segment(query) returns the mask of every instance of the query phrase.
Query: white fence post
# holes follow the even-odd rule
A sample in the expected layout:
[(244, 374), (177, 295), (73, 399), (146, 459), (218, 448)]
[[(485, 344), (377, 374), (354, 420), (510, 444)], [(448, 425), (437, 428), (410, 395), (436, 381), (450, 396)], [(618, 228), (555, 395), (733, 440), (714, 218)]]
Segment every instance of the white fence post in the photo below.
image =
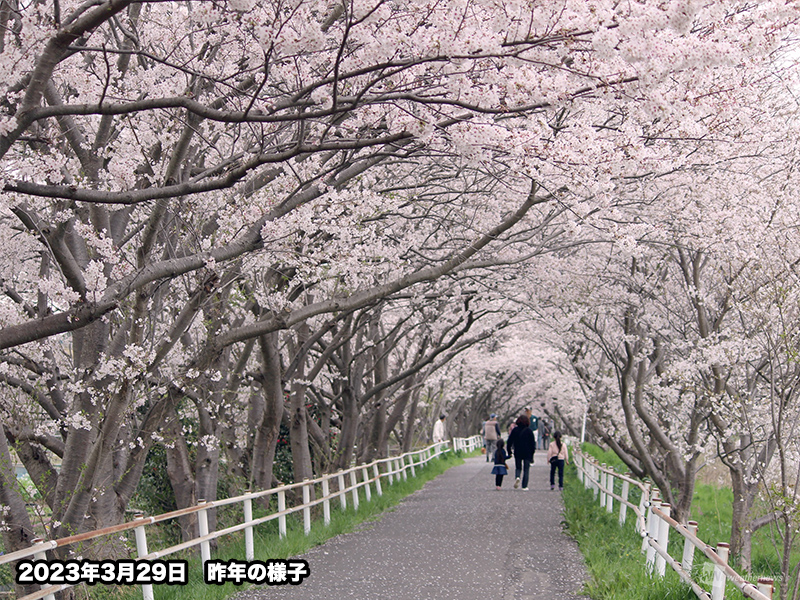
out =
[(628, 479), (622, 479), (622, 485), (621, 496), (623, 500), (620, 504), (619, 523), (620, 527), (624, 525), (626, 521), (627, 508), (627, 503), (629, 499), (629, 491), (630, 485)]
[[(657, 541), (660, 547), (666, 552), (668, 549), (668, 540), (670, 525), (668, 521), (663, 518), (659, 518), (658, 521), (659, 525), (657, 535)], [(665, 577), (666, 567), (666, 560), (662, 555), (657, 553), (655, 557), (656, 575), (661, 578)], [(664, 514), (666, 516), (670, 516), (671, 508), (669, 504), (665, 503), (661, 505), (660, 509)]]
[(588, 489), (590, 485), (590, 477), (588, 471), (588, 461), (586, 457), (582, 455), (581, 457), (582, 471), (582, 475), (584, 487)]
[(600, 500), (600, 504), (601, 508), (606, 507), (606, 492), (603, 490), (606, 486), (606, 473), (601, 469), (606, 468), (606, 464), (604, 463), (600, 465), (600, 469), (598, 472), (599, 485), (600, 491), (599, 490)]
[(390, 460), (383, 463), (386, 466), (388, 483), (391, 485), (394, 481), (393, 466)]
[(645, 539), (646, 549), (646, 565), (648, 573), (652, 573), (655, 561), (655, 550), (649, 542), (649, 539), (657, 539), (659, 528), (659, 519), (652, 509), (659, 508), (661, 504), (660, 498), (654, 497), (651, 502), (648, 512), (647, 533), (647, 538)]
[(366, 502), (371, 502), (371, 489), (369, 483), (369, 476), (368, 469), (366, 466), (362, 468)]
[(416, 477), (415, 464), (414, 455), (409, 453), (408, 457), (411, 470), (412, 477)]
[[(43, 549), (33, 555), (35, 560), (40, 561), (47, 561), (46, 551)], [(31, 541), (34, 546), (44, 545), (44, 540), (41, 538), (35, 538)], [(145, 600), (153, 600), (153, 595), (152, 586), (148, 585), (150, 597), (145, 595)], [(47, 594), (44, 598), (44, 600), (55, 600), (55, 594)], [(42, 584), (39, 589), (45, 589), (48, 585)], [(145, 540), (145, 555), (147, 552)], [(137, 529), (137, 543), (138, 541), (138, 527)], [(140, 518), (143, 516), (139, 515), (135, 518)], [(145, 530), (143, 526), (141, 530)], [(143, 594), (144, 592), (144, 585), (143, 587)]]
[[(725, 573), (722, 567), (715, 563), (714, 568), (714, 572), (711, 596), (713, 600), (723, 600), (725, 591), (726, 581)], [(727, 564), (729, 552), (729, 544), (721, 542), (717, 544), (716, 551), (717, 555), (721, 558), (723, 562)]]
[[(693, 563), (695, 547), (694, 543), (688, 538), (684, 538), (684, 546), (681, 564), (686, 573), (691, 574), (693, 567)], [(694, 521), (689, 521), (687, 527), (688, 531), (696, 537), (698, 528), (698, 523)]]
[(375, 479), (376, 492), (380, 496), (382, 496), (382, 485), (380, 479), (381, 476), (379, 468), (378, 463), (373, 464), (373, 471)]
[(330, 493), (329, 484), (329, 478), (325, 477), (322, 481), (323, 509), (324, 524), (327, 526), (330, 525), (331, 520), (330, 505), (330, 501), (328, 497)]
[[(287, 534), (286, 514), (280, 514), (278, 518), (279, 528), (279, 538), (285, 538)], [(285, 490), (280, 490), (278, 493), (278, 513), (284, 513), (286, 510), (286, 501)]]
[(354, 470), (350, 470), (350, 479), (352, 490), (352, 494), (354, 510), (357, 511), (359, 507), (359, 501), (357, 483), (357, 478)]
[(606, 497), (606, 508), (608, 513), (613, 513), (613, 508), (614, 500), (613, 496), (614, 488), (616, 477), (611, 473), (606, 473), (606, 487), (608, 491)]
[(774, 580), (771, 578), (765, 578), (759, 578), (757, 584), (758, 591), (762, 593), (769, 598), (772, 599), (774, 590)]
[[(245, 528), (245, 546), (246, 560), (250, 561), (254, 560), (254, 534), (252, 525)], [(252, 522), (253, 518), (252, 503), (252, 498), (246, 497), (243, 502), (244, 521), (247, 523)], [(248, 489), (248, 494), (251, 492)]]
[[(134, 529), (135, 539), (137, 550), (137, 555), (140, 557), (144, 556), (148, 554), (148, 548), (147, 544), (145, 526), (142, 524)], [(154, 600), (153, 586), (150, 584), (142, 584), (142, 592), (144, 600)], [(133, 519), (136, 521), (144, 518), (144, 514), (136, 514)]]
[[(311, 530), (311, 520), (310, 507), (306, 505), (308, 505), (310, 501), (310, 484), (306, 484), (302, 486), (302, 498), (304, 507), (303, 511), (304, 531), (305, 535), (309, 535)], [(304, 481), (308, 481), (307, 477)]]
[[(651, 487), (649, 483), (645, 483), (644, 488), (640, 497), (639, 506), (639, 514), (645, 515), (645, 526), (647, 522), (646, 509), (647, 508), (646, 504), (651, 495)], [(637, 518), (636, 529), (637, 533), (643, 534), (644, 533), (641, 529), (641, 523)], [(642, 550), (645, 551), (645, 546), (643, 546)]]
[(347, 502), (345, 488), (345, 482), (343, 474), (338, 474), (337, 478), (338, 482), (338, 487), (341, 507), (342, 511), (345, 511), (347, 507)]
[[(198, 522), (200, 537), (206, 536), (210, 533), (208, 523), (208, 514), (206, 508), (202, 508), (198, 513)], [(200, 542), (201, 558), (203, 569), (205, 564), (210, 558), (210, 545), (209, 541)], [(198, 506), (206, 505), (206, 500), (198, 500)]]
[(397, 461), (398, 465), (402, 470), (402, 476), (404, 481), (406, 481), (408, 477), (407, 472), (407, 470), (404, 458), (398, 458)]

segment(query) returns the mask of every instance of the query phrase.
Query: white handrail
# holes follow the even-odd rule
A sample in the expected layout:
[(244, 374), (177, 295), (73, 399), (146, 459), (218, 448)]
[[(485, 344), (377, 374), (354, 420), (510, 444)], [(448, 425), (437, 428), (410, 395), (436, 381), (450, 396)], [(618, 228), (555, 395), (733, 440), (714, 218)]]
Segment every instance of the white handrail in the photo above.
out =
[[(337, 497), (341, 499), (342, 509), (346, 508), (346, 496), (349, 491), (353, 494), (354, 508), (358, 508), (358, 489), (365, 487), (367, 502), (371, 497), (370, 484), (374, 483), (377, 495), (382, 495), (381, 478), (387, 478), (389, 484), (408, 477), (408, 470), (415, 477), (417, 468), (426, 465), (430, 460), (453, 450), (473, 451), (482, 445), (482, 437), (477, 435), (466, 438), (457, 438), (396, 456), (380, 459), (316, 478), (221, 500), (203, 501), (194, 506), (154, 516), (136, 516), (132, 521), (59, 539), (44, 541), (40, 540), (33, 546), (0, 556), (0, 565), (32, 557), (42, 558), (46, 551), (130, 530), (136, 530), (137, 538), (143, 541), (142, 548), (147, 548), (144, 527), (194, 513), (204, 516), (209, 509), (240, 503), (252, 506), (252, 500), (276, 494), (279, 499), (277, 512), (252, 520), (251, 511), (244, 510), (246, 516), (244, 522), (218, 531), (206, 532), (191, 540), (156, 551), (144, 551), (135, 559), (140, 561), (158, 559), (198, 545), (203, 548), (202, 556), (204, 562), (208, 559), (207, 550), (210, 541), (241, 530), (251, 533), (254, 526), (276, 519), (280, 521), (279, 536), (285, 536), (285, 516), (304, 511), (304, 529), (306, 534), (310, 533), (310, 508), (323, 503), (325, 510), (324, 525), (329, 524), (329, 502)], [(17, 600), (36, 600), (52, 596), (57, 592), (74, 586), (70, 582), (46, 587)], [(285, 508), (285, 492), (298, 488), (304, 490), (304, 503), (290, 508)], [(323, 496), (310, 500), (310, 485), (323, 484)], [(152, 585), (142, 585), (145, 600), (152, 598)], [(333, 494), (329, 490), (329, 481), (336, 478), (340, 486)], [(352, 484), (348, 486), (342, 485), (348, 474)], [(363, 474), (363, 480), (356, 479), (359, 473)], [(381, 465), (386, 465), (385, 471), (381, 472)], [(245, 553), (250, 554), (249, 543)], [(369, 477), (370, 470), (374, 475)]]
[[(715, 564), (715, 577), (730, 581), (747, 597), (756, 600), (772, 600), (773, 580), (766, 578), (759, 579), (758, 587), (745, 579), (727, 564), (727, 544), (719, 544), (725, 550), (717, 552), (695, 535), (697, 523), (690, 522), (688, 526), (678, 522), (669, 516), (669, 505), (662, 505), (656, 495), (651, 498), (649, 485), (618, 473), (580, 451), (575, 444), (574, 462), (579, 471), (579, 477), (587, 488), (592, 487), (600, 491), (601, 505), (605, 506), (605, 498), (612, 497), (620, 501), (624, 506), (633, 510), (637, 516), (637, 530), (643, 538), (642, 551), (648, 550), (647, 559), (648, 570), (654, 568), (656, 555), (672, 567), (684, 582), (691, 586), (697, 597), (703, 600), (721, 600), (724, 586), (719, 590), (713, 589), (711, 594), (691, 579), (692, 549), (697, 548)], [(668, 532), (671, 528), (685, 537), (686, 543), (682, 560), (689, 563), (687, 568), (667, 553)], [(630, 485), (634, 485), (642, 491), (640, 506), (630, 503), (627, 496)], [(628, 487), (623, 486), (623, 495), (617, 495), (613, 488), (616, 479), (629, 483)], [(663, 568), (659, 565), (656, 569), (657, 574), (663, 577)], [(620, 526), (625, 520), (621, 511)]]

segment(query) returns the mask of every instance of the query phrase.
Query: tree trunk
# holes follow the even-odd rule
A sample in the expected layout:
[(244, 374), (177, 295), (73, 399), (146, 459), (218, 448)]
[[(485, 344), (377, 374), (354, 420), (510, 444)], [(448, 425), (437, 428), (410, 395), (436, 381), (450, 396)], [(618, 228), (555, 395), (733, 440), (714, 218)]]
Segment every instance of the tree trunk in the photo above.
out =
[(412, 394), (411, 405), (408, 414), (403, 432), (402, 451), (403, 453), (412, 451), (414, 445), (414, 439), (416, 436), (416, 419), (420, 390), (418, 387)]
[[(175, 497), (177, 509), (185, 508), (196, 504), (195, 485), (191, 462), (185, 440), (181, 432), (181, 424), (176, 414), (173, 414), (165, 429), (165, 437), (171, 443), (166, 443), (164, 447), (167, 459), (167, 474)], [(191, 514), (179, 518), (182, 541), (187, 541), (197, 536), (198, 532), (196, 514)]]
[[(305, 404), (306, 400), (307, 385), (302, 383), (306, 370), (305, 361), (302, 357), (295, 373), (295, 380), (290, 387), (290, 443), (292, 455), (294, 479), (298, 482), (313, 477), (313, 473), (309, 443)], [(298, 328), (298, 338), (297, 351), (301, 351), (303, 345), (309, 334), (309, 326), (303, 322)]]
[[(0, 428), (0, 503), (4, 508), (0, 513), (0, 525), (2, 525), (2, 534), (6, 553), (30, 547), (35, 534), (27, 512), (24, 499), (20, 495), (14, 467), (3, 428)], [(16, 597), (21, 597), (37, 590), (38, 586), (25, 586), (15, 585)]]
[(269, 489), (276, 482), (273, 472), (274, 458), (280, 431), (284, 399), (281, 374), (280, 354), (278, 348), (278, 333), (271, 333), (260, 337), (259, 342), (262, 356), (263, 394), (265, 405), (256, 432), (252, 457), (253, 470), (251, 476), (253, 489)]

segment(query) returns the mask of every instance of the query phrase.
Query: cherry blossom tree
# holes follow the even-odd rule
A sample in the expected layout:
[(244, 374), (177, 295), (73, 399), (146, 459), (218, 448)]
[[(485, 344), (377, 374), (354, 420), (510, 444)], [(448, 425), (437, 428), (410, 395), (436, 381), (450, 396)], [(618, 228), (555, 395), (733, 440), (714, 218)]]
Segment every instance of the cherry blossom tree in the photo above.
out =
[[(298, 475), (311, 469), (307, 437), (324, 441), (329, 423), (310, 424), (306, 405), (311, 397), (323, 414), (341, 401), (338, 464), (349, 459), (361, 423), (369, 452), (383, 452), (390, 429), (405, 419), (404, 445), (416, 420), (403, 411), (384, 413), (386, 401), (414, 404), (415, 389), (430, 389), (444, 362), (506, 320), (481, 317), (487, 328), (476, 332), (469, 320), (493, 307), (476, 299), (463, 311), (463, 290), (475, 288), (531, 305), (514, 276), (543, 262), (543, 255), (608, 238), (621, 201), (620, 183), (649, 182), (668, 172), (695, 173), (701, 157), (711, 164), (718, 129), (748, 129), (738, 111), (762, 63), (789, 33), (797, 11), (783, 2), (630, 4), (572, 1), (557, 5), (516, 2), (398, 3), (381, 0), (342, 2), (126, 2), (26, 4), (5, 0), (0, 5), (2, 74), (0, 240), (9, 251), (0, 276), (5, 299), (0, 305), (4, 430), (52, 510), (54, 536), (120, 521), (131, 498), (150, 447), (164, 440), (172, 482), (181, 503), (216, 494), (221, 453), (259, 486), (271, 483), (274, 446), (283, 415), (291, 422)], [(391, 314), (403, 295), (441, 297), (440, 281), (453, 282), (451, 304), (404, 336)], [(192, 465), (180, 419), (194, 420), (199, 438)], [(245, 441), (225, 421), (242, 418), (253, 424), (254, 438)], [(25, 531), (8, 548), (28, 545), (30, 532), (21, 514), (8, 517)]]

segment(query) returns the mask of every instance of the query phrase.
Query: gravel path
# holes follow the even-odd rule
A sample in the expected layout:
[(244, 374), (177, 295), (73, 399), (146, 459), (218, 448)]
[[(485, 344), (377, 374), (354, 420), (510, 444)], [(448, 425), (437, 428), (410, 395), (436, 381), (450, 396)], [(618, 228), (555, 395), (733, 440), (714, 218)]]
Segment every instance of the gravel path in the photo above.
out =
[(530, 491), (513, 490), (513, 478), (506, 477), (501, 491), (496, 491), (490, 465), (481, 457), (467, 459), (465, 464), (450, 469), (360, 531), (339, 536), (299, 557), (309, 561), (310, 575), (298, 586), (264, 586), (241, 592), (235, 600), (256, 600), (295, 598), (306, 600), (335, 600), (351, 598), (362, 600), (441, 600), (449, 598), (464, 600), (485, 600), (490, 597), (508, 600), (586, 600), (578, 592), (586, 577), (583, 561), (575, 543), (562, 532), (562, 495), (549, 489), (549, 466), (543, 463), (543, 453), (538, 453), (531, 471)]

